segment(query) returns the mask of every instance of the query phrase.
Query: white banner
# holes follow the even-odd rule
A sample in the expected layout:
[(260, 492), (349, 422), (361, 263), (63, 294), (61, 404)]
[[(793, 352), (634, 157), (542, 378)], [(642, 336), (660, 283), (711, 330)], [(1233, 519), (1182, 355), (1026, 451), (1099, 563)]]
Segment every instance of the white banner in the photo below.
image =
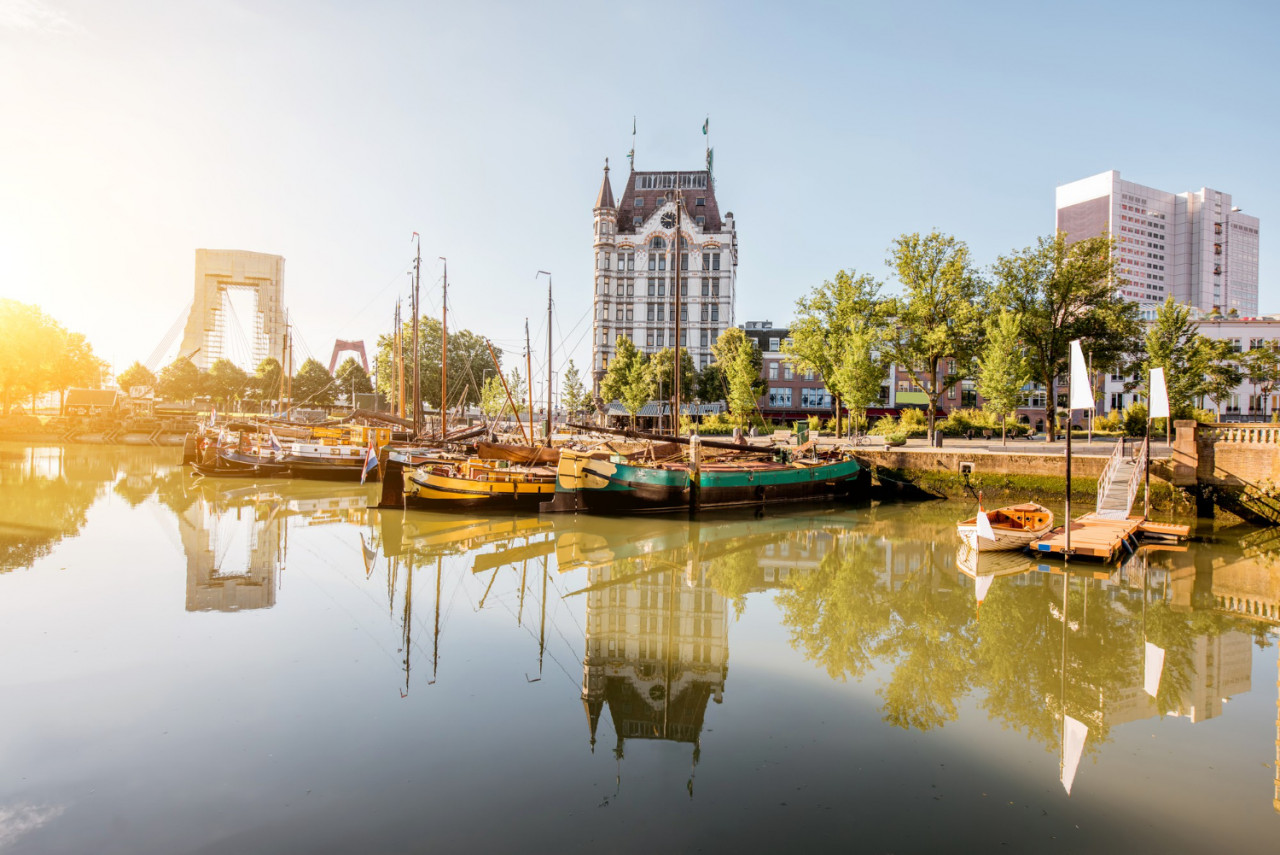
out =
[(1062, 775), (1061, 779), (1067, 794), (1070, 795), (1089, 729), (1086, 725), (1070, 716), (1065, 716)]
[(1090, 410), (1095, 407), (1089, 374), (1079, 340), (1073, 340), (1070, 344), (1070, 396), (1068, 404), (1070, 410)]
[(985, 511), (979, 510), (976, 517), (976, 536), (994, 542), (996, 538)]
[(1167, 390), (1163, 368), (1152, 368), (1149, 385), (1149, 418), (1166, 418), (1170, 416)]
[(1144, 689), (1149, 696), (1156, 697), (1161, 679), (1165, 655), (1165, 650), (1149, 642), (1145, 642), (1145, 670)]

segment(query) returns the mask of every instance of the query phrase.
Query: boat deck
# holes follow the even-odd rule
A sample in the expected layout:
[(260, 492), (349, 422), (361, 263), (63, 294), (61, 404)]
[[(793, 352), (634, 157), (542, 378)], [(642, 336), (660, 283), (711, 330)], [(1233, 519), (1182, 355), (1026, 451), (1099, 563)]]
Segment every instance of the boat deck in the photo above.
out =
[[(1114, 560), (1123, 548), (1136, 549), (1138, 535), (1174, 539), (1187, 537), (1189, 526), (1149, 521), (1140, 515), (1132, 515), (1124, 519), (1107, 519), (1090, 512), (1070, 522), (1071, 546), (1070, 555), (1097, 558), (1106, 561)], [(1033, 552), (1063, 555), (1066, 550), (1066, 531), (1063, 525), (1055, 528), (1044, 537), (1033, 542), (1030, 547)]]

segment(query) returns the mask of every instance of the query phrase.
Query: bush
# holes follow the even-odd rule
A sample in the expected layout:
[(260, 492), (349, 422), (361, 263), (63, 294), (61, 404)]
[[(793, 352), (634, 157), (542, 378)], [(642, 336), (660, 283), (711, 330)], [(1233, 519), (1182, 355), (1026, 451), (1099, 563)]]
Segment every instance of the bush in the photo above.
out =
[(1140, 402), (1130, 405), (1124, 412), (1122, 422), (1122, 429), (1125, 435), (1131, 437), (1138, 437), (1146, 435), (1147, 408), (1145, 404)]
[(1114, 409), (1103, 415), (1095, 417), (1093, 424), (1095, 432), (1119, 432), (1123, 426), (1122, 413), (1119, 409)]
[[(1213, 424), (1217, 422), (1217, 416), (1213, 411), (1200, 408), (1193, 408), (1192, 412), (1192, 416), (1195, 421), (1204, 424)], [(1275, 412), (1277, 413), (1273, 413), (1273, 421), (1278, 420), (1276, 418), (1280, 411)]]
[(907, 437), (904, 433), (898, 432), (886, 436), (886, 441), (888, 445), (895, 446), (901, 446), (905, 444)]
[(923, 435), (927, 430), (927, 419), (924, 410), (913, 408), (905, 408), (901, 411), (900, 418), (900, 424), (903, 430), (908, 436)]
[(809, 432), (816, 434), (821, 430), (821, 417), (814, 415), (812, 415), (807, 418)]
[(895, 418), (890, 415), (884, 415), (878, 419), (869, 431), (869, 435), (885, 436), (887, 437), (898, 432), (898, 424)]
[(951, 412), (947, 418), (938, 423), (938, 428), (944, 435), (953, 436), (963, 436), (970, 432), (979, 433), (983, 430), (999, 430), (998, 420), (989, 414), (981, 410), (969, 409), (959, 409)]

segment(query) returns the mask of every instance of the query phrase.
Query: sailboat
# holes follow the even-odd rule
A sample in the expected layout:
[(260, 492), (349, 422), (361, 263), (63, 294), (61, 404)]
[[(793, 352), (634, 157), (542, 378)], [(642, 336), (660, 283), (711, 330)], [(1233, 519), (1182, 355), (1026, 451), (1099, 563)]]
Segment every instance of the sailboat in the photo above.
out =
[[(530, 375), (529, 447), (512, 446), (495, 443), (481, 443), (476, 455), (457, 461), (438, 461), (411, 470), (405, 474), (404, 503), (405, 508), (435, 511), (484, 511), (537, 513), (541, 503), (549, 499), (555, 492), (557, 453), (553, 448), (533, 446), (532, 384)], [(547, 326), (548, 398), (550, 397), (552, 345), (551, 333), (552, 294), (550, 277), (548, 287)], [(442, 357), (442, 403), (447, 387), (446, 360)], [(550, 403), (548, 399), (546, 439), (549, 447), (551, 423)], [(509, 402), (519, 421), (518, 411), (503, 380)], [(444, 440), (444, 422), (442, 418), (441, 431)], [(447, 325), (447, 301), (444, 318)], [(444, 289), (447, 295), (447, 272)], [(527, 357), (531, 367), (531, 351)]]

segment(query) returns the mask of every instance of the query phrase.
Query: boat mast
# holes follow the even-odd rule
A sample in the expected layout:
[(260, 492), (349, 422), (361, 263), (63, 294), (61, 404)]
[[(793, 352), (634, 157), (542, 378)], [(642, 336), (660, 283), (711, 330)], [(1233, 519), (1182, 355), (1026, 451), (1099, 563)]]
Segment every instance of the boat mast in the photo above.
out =
[(397, 412), (400, 419), (404, 419), (404, 395), (405, 387), (403, 343), (403, 333), (401, 315), (401, 304), (398, 298), (396, 307), (394, 340), (395, 344), (395, 365), (397, 376)]
[(547, 340), (547, 390), (546, 401), (547, 411), (545, 423), (545, 436), (549, 445), (551, 436), (552, 418), (551, 407), (552, 391), (552, 277), (549, 272), (539, 270), (538, 275), (544, 274), (548, 276)]
[(681, 402), (681, 382), (680, 311), (682, 302), (681, 297), (681, 265), (683, 257), (681, 241), (683, 199), (679, 176), (677, 172), (675, 197), (676, 211), (676, 225), (673, 247), (674, 288), (673, 292), (674, 306), (673, 316), (674, 324), (674, 356), (673, 385), (674, 395), (673, 434), (678, 437), (680, 433), (679, 421)]
[(529, 431), (530, 437), (530, 444), (532, 444), (533, 432), (533, 409), (531, 347), (530, 343), (528, 319), (526, 318), (525, 326), (526, 330), (527, 386), (528, 388), (528, 399), (530, 427)]
[(446, 432), (447, 390), (447, 259), (439, 257), (444, 264), (442, 295), (442, 361), (441, 368), (440, 433), (441, 442), (445, 439)]
[(413, 416), (412, 421), (415, 440), (421, 432), (421, 398), (419, 337), (420, 317), (419, 299), (420, 293), (420, 267), (421, 263), (420, 244), (420, 237), (415, 231), (414, 236), (417, 243), (414, 271), (414, 280), (412, 294), (413, 325), (412, 332), (413, 366)]

